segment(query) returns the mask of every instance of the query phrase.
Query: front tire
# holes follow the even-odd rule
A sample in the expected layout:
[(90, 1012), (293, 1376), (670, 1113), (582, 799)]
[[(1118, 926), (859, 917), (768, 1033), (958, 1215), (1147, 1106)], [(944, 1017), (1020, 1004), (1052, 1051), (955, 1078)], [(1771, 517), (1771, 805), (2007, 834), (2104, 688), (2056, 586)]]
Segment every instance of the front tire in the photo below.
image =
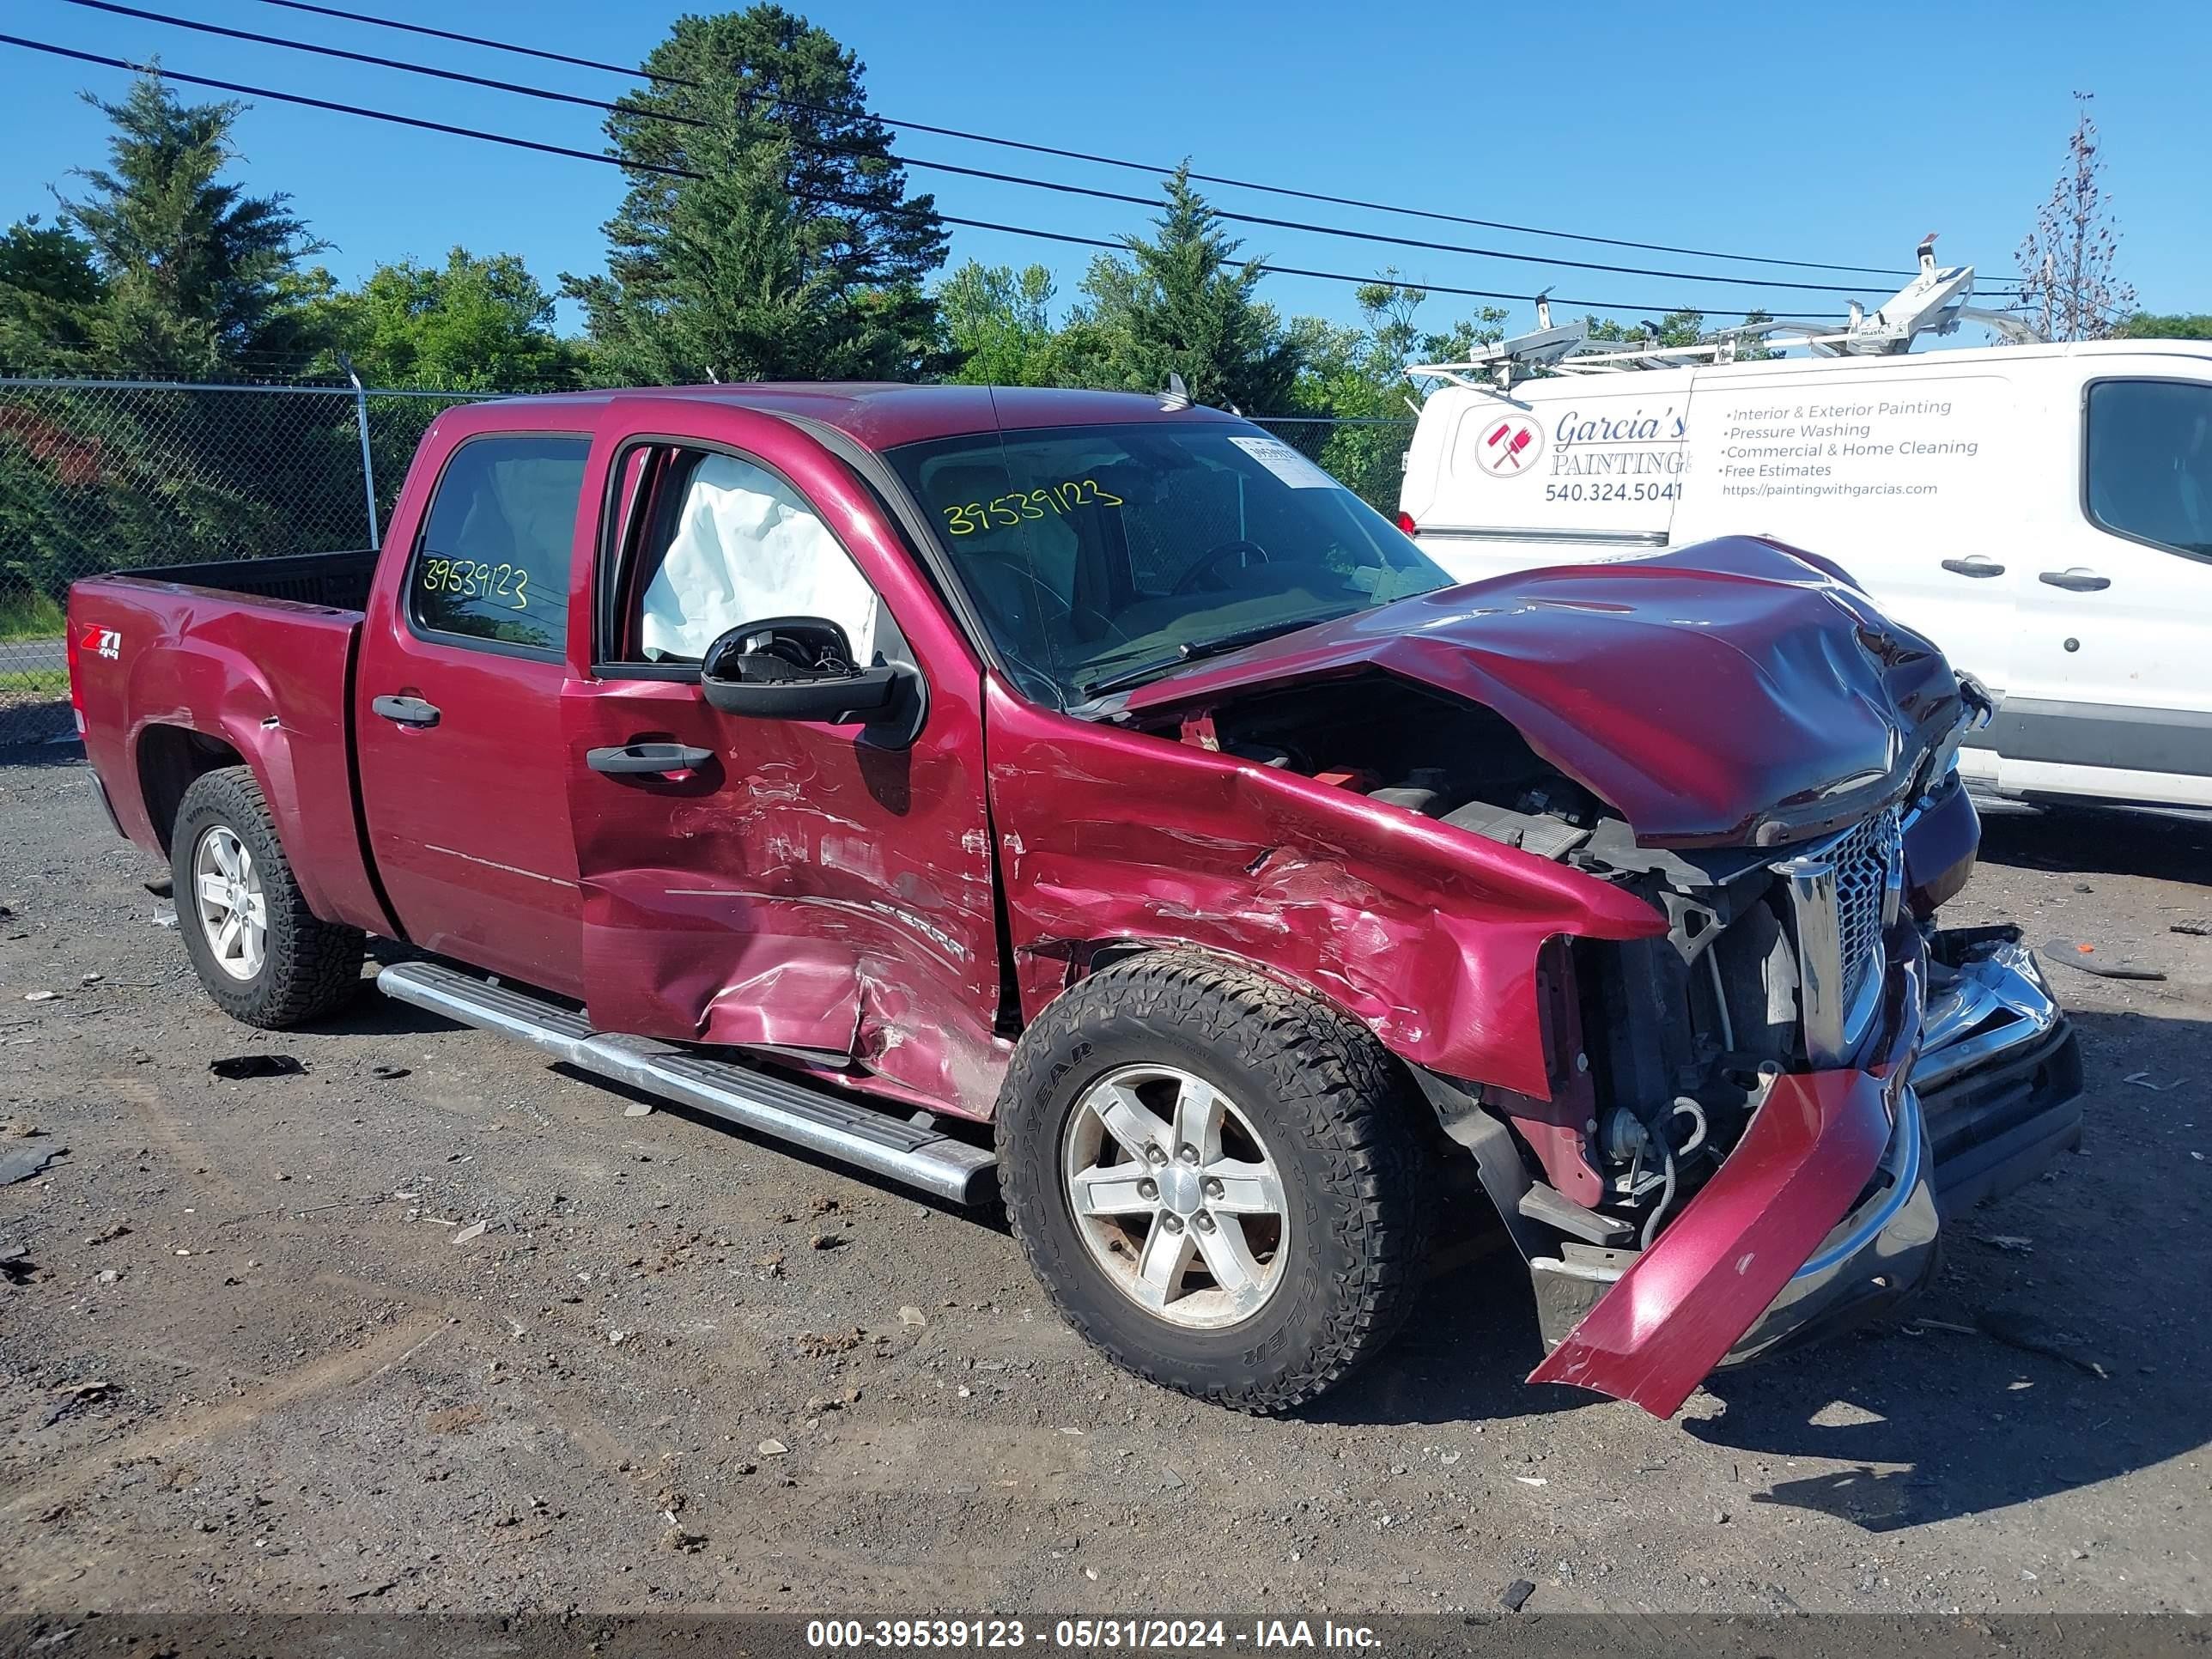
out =
[(267, 1029), (290, 1028), (343, 1006), (358, 990), (366, 936), (358, 929), (323, 921), (308, 909), (279, 842), (267, 805), (249, 768), (241, 765), (210, 771), (196, 779), (183, 796), (171, 839), (173, 880), (180, 935), (202, 984), (223, 1012), (246, 1024)]
[(1251, 1413), (1283, 1412), (1319, 1396), (1384, 1346), (1411, 1309), (1427, 1220), (1427, 1156), (1413, 1129), (1422, 1107), (1400, 1066), (1367, 1030), (1334, 1009), (1255, 975), (1190, 952), (1158, 952), (1103, 969), (1059, 998), (1022, 1038), (1000, 1096), (996, 1119), (1002, 1188), (1017, 1241), (1056, 1307), (1076, 1329), (1116, 1364), (1164, 1386)]

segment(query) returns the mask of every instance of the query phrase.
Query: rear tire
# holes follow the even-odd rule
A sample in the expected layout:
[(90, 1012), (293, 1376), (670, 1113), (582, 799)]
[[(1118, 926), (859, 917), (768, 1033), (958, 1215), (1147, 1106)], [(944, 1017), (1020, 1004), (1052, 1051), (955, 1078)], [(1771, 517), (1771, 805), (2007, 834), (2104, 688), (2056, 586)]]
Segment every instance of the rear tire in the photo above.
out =
[(1058, 999), (1021, 1039), (999, 1100), (996, 1127), (1004, 1194), (1016, 1238), (1059, 1312), (1109, 1359), (1158, 1384), (1249, 1413), (1284, 1412), (1319, 1396), (1386, 1345), (1411, 1309), (1425, 1237), (1431, 1164), (1415, 1130), (1423, 1107), (1400, 1066), (1364, 1027), (1325, 1004), (1203, 955), (1152, 953), (1098, 971)]
[(344, 1006), (358, 991), (366, 936), (357, 928), (323, 921), (308, 909), (278, 840), (268, 807), (249, 768), (241, 765), (206, 772), (193, 781), (182, 799), (171, 840), (173, 880), (180, 934), (198, 975), (215, 1003), (234, 1018), (266, 1030), (290, 1028)]

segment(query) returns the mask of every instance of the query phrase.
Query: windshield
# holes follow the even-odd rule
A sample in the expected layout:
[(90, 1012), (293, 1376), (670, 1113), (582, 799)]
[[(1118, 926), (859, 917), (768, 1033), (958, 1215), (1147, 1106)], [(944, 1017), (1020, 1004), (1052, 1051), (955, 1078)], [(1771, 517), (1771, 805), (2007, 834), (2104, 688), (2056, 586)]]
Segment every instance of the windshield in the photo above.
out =
[(969, 435), (892, 448), (886, 456), (921, 502), (1000, 653), (1033, 696), (1066, 706), (1176, 668), (1227, 644), (1268, 636), (1449, 585), (1450, 578), (1390, 523), (1285, 444), (1255, 428), (1198, 422), (1060, 428)]

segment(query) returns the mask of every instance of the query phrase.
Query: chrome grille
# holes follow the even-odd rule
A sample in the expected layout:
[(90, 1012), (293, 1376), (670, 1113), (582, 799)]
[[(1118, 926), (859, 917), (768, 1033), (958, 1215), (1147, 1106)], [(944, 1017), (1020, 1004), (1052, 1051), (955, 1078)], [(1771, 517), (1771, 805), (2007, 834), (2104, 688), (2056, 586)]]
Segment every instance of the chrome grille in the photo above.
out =
[(1893, 807), (1865, 822), (1846, 836), (1832, 854), (1836, 872), (1837, 923), (1839, 939), (1844, 1006), (1856, 1007), (1869, 974), (1879, 971), (1884, 900), (1893, 858), (1899, 842), (1899, 815)]
[(1808, 1053), (1817, 1064), (1835, 1065), (1848, 1060), (1878, 1006), (1882, 965), (1881, 935), (1902, 884), (1900, 816), (1891, 808), (1838, 836), (1771, 866), (1785, 879), (1795, 917), (1801, 1009)]

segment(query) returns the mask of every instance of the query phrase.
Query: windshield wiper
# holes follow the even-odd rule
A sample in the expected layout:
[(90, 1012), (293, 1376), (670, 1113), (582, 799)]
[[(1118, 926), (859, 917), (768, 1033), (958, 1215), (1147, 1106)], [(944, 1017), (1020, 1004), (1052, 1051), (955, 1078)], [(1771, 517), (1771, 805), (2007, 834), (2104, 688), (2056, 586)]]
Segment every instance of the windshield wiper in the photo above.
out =
[(1083, 684), (1079, 689), (1087, 700), (1126, 689), (1185, 665), (1308, 628), (1350, 612), (1339, 612), (1323, 616), (1277, 621), (1203, 641), (1184, 642), (1172, 656), (1160, 659)]

